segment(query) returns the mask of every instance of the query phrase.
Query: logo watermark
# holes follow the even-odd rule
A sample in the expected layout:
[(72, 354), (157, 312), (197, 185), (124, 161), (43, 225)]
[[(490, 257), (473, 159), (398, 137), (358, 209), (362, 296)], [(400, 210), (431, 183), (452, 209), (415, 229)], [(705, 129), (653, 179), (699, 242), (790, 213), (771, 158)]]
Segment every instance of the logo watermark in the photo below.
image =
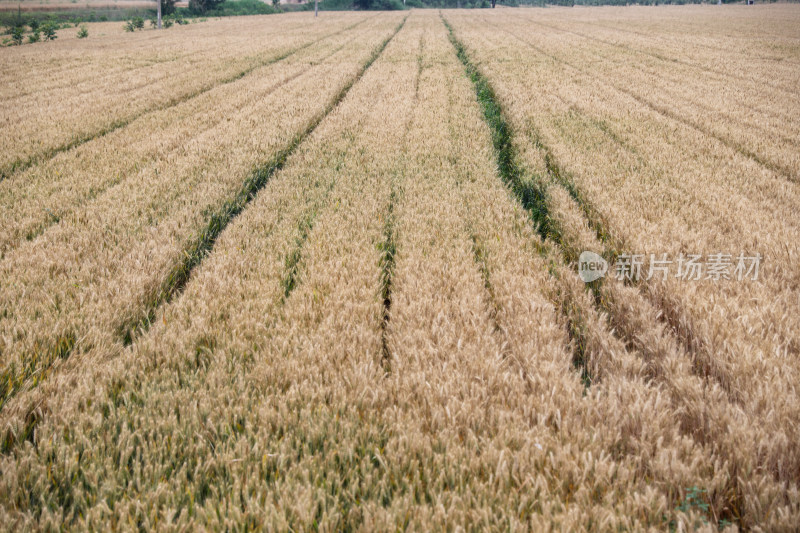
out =
[(590, 251), (583, 251), (579, 258), (579, 277), (586, 283), (592, 282), (605, 276), (608, 271), (608, 262), (600, 255)]
[(587, 283), (594, 281), (603, 277), (610, 271), (617, 280), (637, 281), (658, 278), (665, 280), (671, 276), (682, 281), (731, 281), (758, 280), (761, 262), (763, 258), (759, 253), (754, 255), (719, 253), (705, 255), (701, 254), (681, 254), (674, 259), (665, 254), (658, 256), (654, 254), (620, 254), (611, 269), (606, 260), (598, 254), (590, 251), (583, 251), (578, 259), (578, 272), (580, 279)]

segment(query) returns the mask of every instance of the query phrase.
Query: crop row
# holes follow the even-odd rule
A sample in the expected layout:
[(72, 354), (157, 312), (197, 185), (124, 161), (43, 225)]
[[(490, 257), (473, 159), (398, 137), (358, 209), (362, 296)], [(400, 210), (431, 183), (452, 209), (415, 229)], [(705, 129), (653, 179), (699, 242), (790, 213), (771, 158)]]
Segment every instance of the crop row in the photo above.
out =
[[(755, 167), (746, 157), (635, 100), (609, 84), (597, 85), (604, 73), (592, 76), (573, 75), (574, 70), (535, 47), (509, 48), (507, 42), (465, 17), (452, 17), (457, 34), (496, 92), (515, 136), (515, 148), (527, 189), (537, 190), (549, 235), (567, 261), (575, 261), (582, 250), (602, 251), (610, 260), (625, 251), (673, 254), (748, 246), (778, 263), (791, 225), (768, 219), (758, 204), (748, 204), (746, 221), (734, 182), (713, 191), (716, 163), (728, 157), (727, 167), (743, 177), (737, 184), (783, 192), (794, 187), (781, 176), (769, 175), (759, 182), (744, 179), (744, 172)], [(785, 519), (797, 504), (784, 487), (796, 487), (796, 403), (791, 397), (790, 376), (794, 370), (785, 364), (785, 351), (793, 346), (791, 317), (784, 313), (773, 322), (786, 337), (768, 335), (762, 340), (755, 328), (743, 329), (732, 327), (729, 316), (771, 312), (775, 296), (786, 292), (780, 264), (762, 270), (759, 281), (749, 284), (680, 283), (673, 279), (640, 283), (638, 290), (609, 279), (594, 287), (594, 306), (607, 314), (615, 335), (646, 364), (645, 376), (666, 387), (684, 433), (713, 448), (708, 464), (724, 465), (724, 485), (709, 498), (716, 516), (734, 517), (741, 522)], [(582, 354), (591, 376), (607, 381), (610, 372), (602, 352)], [(760, 224), (776, 225), (774, 241), (766, 243)], [(761, 358), (753, 358), (754, 347), (761, 342), (773, 343)], [(674, 149), (664, 151), (661, 135), (670, 135)], [(774, 294), (771, 299), (753, 298), (753, 290)], [(710, 154), (712, 145), (716, 153), (713, 161), (687, 154)], [(537, 69), (508, 68), (523, 63), (536, 63)], [(575, 298), (563, 298), (572, 309)], [(758, 240), (746, 240), (759, 231)], [(696, 183), (696, 175), (707, 179)], [(573, 53), (564, 47), (562, 55)]]
[[(56, 191), (31, 189), (29, 199), (17, 203), (35, 218), (38, 204), (48, 205), (47, 191), (56, 196), (65, 190), (56, 219), (34, 219), (32, 240), (23, 240), (22, 232), (0, 262), (3, 290), (0, 302), (0, 348), (3, 354), (3, 399), (7, 399), (21, 387), (42, 382), (52, 364), (79, 354), (108, 353), (130, 341), (134, 329), (177, 287), (220, 230), (314, 125), (322, 118), (361, 71), (375, 48), (392, 32), (397, 21), (388, 16), (360, 30), (357, 42), (343, 33), (208, 94), (203, 101), (190, 101), (174, 108), (164, 119), (165, 151), (150, 152), (144, 141), (153, 129), (140, 123), (161, 118), (144, 117), (115, 134), (88, 143), (63, 156), (74, 163), (65, 169), (63, 181), (56, 183)], [(208, 113), (217, 95), (225, 102), (218, 114)]]
[[(381, 437), (360, 421), (347, 402), (333, 400), (349, 393), (328, 369), (355, 372), (348, 377), (378, 379), (368, 371), (379, 371), (382, 310), (380, 265), (385, 228), (380, 217), (389, 202), (391, 161), (382, 157), (395, 130), (393, 120), (403, 120), (404, 87), (409, 87), (416, 64), (397, 61), (407, 53), (399, 35), (342, 101), (288, 159), (284, 166), (219, 238), (180, 296), (160, 310), (149, 331), (107, 363), (57, 375), (45, 385), (50, 413), (36, 428), (36, 448), (18, 449), (4, 460), (4, 501), (15, 501), (19, 511), (8, 517), (17, 522), (105, 524), (122, 524), (131, 519), (147, 525), (199, 521), (220, 526), (243, 522), (285, 528), (287, 523), (322, 524), (354, 519), (336, 512), (358, 497), (351, 494), (362, 462), (371, 466), (373, 448), (368, 441)], [(328, 467), (316, 469), (319, 475), (344, 476), (330, 496), (339, 498), (330, 509), (308, 505), (313, 495), (284, 488), (304, 482), (321, 459)], [(63, 461), (50, 450), (73, 450), (85, 460)], [(17, 468), (26, 458), (40, 465), (30, 474)], [(137, 505), (138, 491), (146, 491), (154, 498)], [(27, 492), (37, 496), (28, 503), (16, 498)], [(89, 483), (64, 485), (76, 475)], [(325, 442), (325, 431), (335, 431), (336, 441)], [(92, 454), (83, 456), (88, 442), (94, 442)], [(321, 447), (335, 447), (325, 460)], [(91, 481), (106, 478), (102, 486)]]
[[(712, 105), (691, 81), (680, 87), (668, 81), (706, 62), (709, 53), (692, 40), (683, 62), (661, 61), (660, 39), (644, 39), (646, 62), (637, 66), (617, 43), (627, 42), (607, 19), (569, 26), (580, 40), (564, 40), (559, 9), (540, 17), (499, 11), (491, 14), (412, 12), (407, 18), (385, 15), (337, 30), (235, 80), (39, 163), (0, 184), (10, 230), (2, 242), (0, 338), (6, 387), (2, 412), (0, 522), (21, 527), (140, 528), (403, 529), (591, 529), (792, 528), (800, 514), (798, 484), (797, 323), (796, 221), (797, 185), (792, 178), (688, 119), (695, 105)], [(584, 286), (574, 271), (582, 250), (595, 250), (613, 263), (622, 253), (760, 253), (764, 257), (758, 280), (741, 282), (605, 279)], [(680, 102), (665, 111), (648, 100), (647, 80), (659, 82)], [(724, 124), (735, 137), (753, 123), (737, 100)], [(680, 20), (660, 33), (666, 43), (693, 26)], [(725, 34), (717, 29), (715, 53), (725, 59)], [(164, 147), (151, 149), (147, 132), (161, 132)], [(790, 100), (772, 111), (790, 118), (795, 111)], [(748, 77), (726, 63), (717, 75)]]
[(158, 33), (156, 46), (139, 36), (119, 43), (117, 37), (106, 38), (103, 46), (93, 43), (84, 47), (69, 43), (58, 44), (46, 54), (21, 47), (5, 52), (0, 67), (1, 76), (12, 81), (3, 84), (0, 111), (3, 120), (0, 124), (0, 180), (43, 159), (124, 126), (148, 112), (158, 112), (207, 92), (222, 84), (230, 83), (265, 65), (281, 59), (326, 37), (363, 22), (370, 17), (363, 15), (330, 16), (324, 23), (308, 25), (294, 15), (277, 21), (263, 20), (233, 24), (227, 21), (211, 26), (200, 25), (176, 32)]

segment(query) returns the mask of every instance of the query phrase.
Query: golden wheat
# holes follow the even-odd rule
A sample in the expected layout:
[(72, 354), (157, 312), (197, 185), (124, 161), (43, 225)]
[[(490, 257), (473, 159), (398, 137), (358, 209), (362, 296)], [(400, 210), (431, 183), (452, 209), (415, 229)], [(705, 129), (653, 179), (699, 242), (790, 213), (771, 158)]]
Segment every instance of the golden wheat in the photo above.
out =
[[(199, 136), (211, 134), (235, 113), (246, 110), (257, 101), (311, 70), (314, 65), (328, 60), (363, 34), (363, 28), (374, 27), (374, 23), (368, 23), (359, 30), (353, 29), (339, 32), (305, 48), (280, 61), (257, 69), (239, 83), (224, 84), (167, 110), (147, 114), (125, 127), (55, 157), (13, 177), (0, 182), (0, 197), (2, 201), (2, 233), (0, 237), (0, 254), (5, 254), (26, 240), (32, 240), (52, 225), (110, 189), (120, 185), (127, 177), (145, 167), (186, 155), (187, 149)], [(207, 113), (212, 106), (216, 113)]]
[[(518, 139), (520, 159), (528, 172), (551, 180), (548, 203), (554, 225), (566, 231), (560, 244), (572, 259), (583, 249), (605, 250), (612, 254), (631, 249), (643, 253), (710, 253), (724, 249), (756, 251), (767, 257), (759, 282), (750, 285), (664, 282), (646, 284), (644, 290), (654, 304), (645, 303), (636, 291), (625, 293), (613, 280), (605, 284), (605, 304), (619, 335), (638, 346), (658, 380), (665, 380), (677, 399), (686, 405), (686, 422), (700, 440), (716, 440), (734, 467), (731, 473), (767, 469), (778, 483), (796, 487), (797, 404), (792, 394), (794, 365), (785, 358), (796, 346), (794, 318), (787, 310), (787, 287), (795, 286), (796, 270), (782, 268), (796, 254), (793, 221), (776, 220), (768, 214), (784, 202), (790, 212), (797, 192), (790, 176), (785, 176), (679, 119), (681, 110), (665, 114), (630, 94), (650, 94), (644, 84), (620, 91), (611, 80), (636, 78), (606, 75), (603, 64), (572, 59), (590, 51), (565, 44), (554, 55), (529, 42), (531, 32), (509, 44), (473, 20), (453, 18), (456, 29), (485, 72), (507, 110)], [(769, 476), (759, 483), (736, 483), (743, 494), (726, 503), (730, 510), (758, 500), (770, 483)], [(748, 322), (771, 313), (770, 324), (779, 331), (760, 336), (757, 330), (731, 327), (731, 315)], [(759, 514), (758, 510), (786, 504), (796, 507), (795, 497), (772, 488), (771, 504), (760, 503), (745, 512)], [(692, 374), (699, 372), (717, 379), (729, 398), (705, 387)], [(678, 339), (657, 323), (666, 316)], [(577, 205), (562, 187), (576, 187)], [(588, 229), (590, 225), (608, 241), (599, 243)], [(772, 362), (751, 355), (761, 347)], [(736, 404), (745, 404), (746, 419), (737, 414)], [(508, 68), (509, 64), (529, 64), (535, 68)], [(719, 422), (731, 416), (740, 421), (734, 424)], [(596, 74), (582, 72), (590, 68), (602, 69)], [(690, 353), (681, 355), (684, 343), (688, 344)], [(597, 78), (610, 80), (598, 87)], [(785, 107), (788, 114), (797, 108)]]
[[(662, 20), (639, 8), (413, 12), (409, 15), (337, 15), (324, 26), (308, 28), (301, 14), (241, 22), (242, 38), (274, 30), (279, 41), (268, 48), (239, 41), (223, 56), (208, 51), (208, 68), (254, 66), (246, 76), (214, 87), (156, 113), (146, 106), (114, 131), (16, 171), (1, 184), (0, 338), (6, 397), (0, 408), (0, 521), (6, 529), (345, 529), (792, 530), (800, 519), (800, 409), (794, 389), (798, 371), (798, 193), (796, 70), (796, 7), (715, 8), (664, 8)], [(613, 275), (587, 286), (576, 276), (575, 262), (584, 249), (613, 260), (623, 253), (759, 253), (764, 256), (758, 281), (616, 280)], [(192, 32), (216, 44), (235, 23), (211, 20)], [(91, 84), (99, 56), (84, 57), (74, 85)], [(26, 97), (30, 102), (71, 88), (45, 80)], [(138, 65), (125, 64), (101, 79), (134, 80)], [(186, 68), (189, 56), (176, 55), (173, 61)], [(248, 190), (251, 177), (270, 177)], [(751, 48), (732, 52), (745, 37)], [(30, 50), (32, 65), (45, 59)]]
[(0, 57), (0, 76), (9, 80), (0, 91), (0, 177), (10, 175), (17, 168), (102, 134), (149, 112), (161, 110), (214, 87), (364, 20), (371, 15), (343, 15), (332, 16), (319, 24), (307, 25), (297, 14), (278, 21), (272, 18), (244, 22), (220, 21), (212, 25), (200, 24), (179, 27), (155, 34), (146, 32), (132, 34), (101, 36), (96, 40), (74, 42), (58, 40), (30, 47), (24, 46), (7, 49)]
[[(4, 397), (11, 395), (29, 377), (41, 382), (51, 365), (72, 352), (103, 351), (123, 340), (182, 276), (185, 262), (203, 253), (202, 243), (237, 205), (248, 183), (262, 175), (291, 147), (355, 77), (377, 45), (390, 34), (397, 21), (389, 16), (374, 26), (362, 29), (358, 42), (343, 47), (347, 40), (319, 43), (319, 48), (235, 82), (242, 99), (233, 99), (234, 107), (203, 125), (203, 113), (193, 113), (190, 102), (187, 122), (177, 121), (177, 133), (199, 126), (193, 137), (177, 144), (162, 157), (140, 166), (139, 160), (113, 159), (116, 170), (100, 176), (118, 182), (105, 187), (77, 185), (81, 195), (71, 201), (80, 205), (55, 222), (47, 219), (44, 231), (32, 240), (22, 242), (2, 259), (3, 290), (0, 299), (5, 318), (0, 326)], [(94, 143), (106, 143), (104, 138), (82, 147), (78, 159), (85, 153), (90, 166), (104, 163), (97, 156), (115, 157), (105, 145), (94, 151)], [(111, 140), (116, 147), (141, 138), (134, 126)], [(91, 187), (105, 189), (95, 196)], [(180, 119), (183, 107), (175, 111)], [(70, 174), (65, 185), (69, 189)]]
[[(341, 383), (325, 388), (320, 378), (326, 367), (318, 357), (369, 358), (374, 370), (379, 370), (382, 307), (380, 265), (384, 225), (379, 217), (388, 202), (389, 187), (380, 169), (395, 170), (382, 158), (371, 158), (398, 129), (387, 128), (387, 118), (403, 119), (403, 95), (394, 89), (411, 80), (417, 64), (385, 60), (373, 66), (344, 102), (317, 129), (235, 223), (223, 233), (211, 255), (181, 297), (159, 314), (147, 336), (108, 364), (55, 377), (43, 387), (61, 386), (60, 394), (49, 396), (52, 412), (70, 412), (68, 419), (103, 422), (95, 431), (113, 431), (116, 416), (129, 416), (135, 425), (162, 427), (164, 438), (172, 441), (179, 432), (188, 439), (202, 429), (204, 412), (223, 425), (191, 452), (196, 460), (204, 456), (202, 469), (232, 469), (235, 486), (208, 499), (201, 472), (182, 468), (180, 454), (163, 462), (161, 439), (137, 453), (153, 466), (184, 471), (168, 478), (176, 484), (170, 502), (153, 492), (155, 510), (139, 516), (151, 526), (170, 519), (189, 524), (200, 509), (227, 506), (227, 497), (243, 498), (229, 519), (279, 526), (288, 520), (311, 524), (301, 497), (282, 500), (281, 510), (259, 496), (258, 479), (241, 477), (253, 467), (275, 477), (281, 445), (289, 458), (291, 442), (299, 444), (338, 419), (315, 408), (314, 395), (325, 389), (339, 395)], [(87, 509), (85, 524), (123, 523), (136, 513), (129, 498), (110, 486), (102, 501), (113, 503)], [(116, 441), (126, 458), (140, 441), (136, 429)], [(38, 435), (62, 435), (57, 415), (36, 429)], [(32, 520), (45, 499), (11, 517), (19, 523)], [(10, 494), (31, 478), (20, 471), (21, 477), (11, 476), (3, 493)], [(157, 483), (164, 474), (149, 468), (141, 483)], [(403, 42), (391, 43), (385, 57), (403, 56)], [(243, 458), (241, 448), (248, 440), (261, 443)], [(293, 436), (283, 445), (274, 425)], [(344, 402), (340, 407), (352, 424), (356, 422)], [(61, 518), (49, 514), (38, 522), (60, 522)], [(81, 492), (75, 495), (88, 504), (94, 496)], [(297, 291), (289, 291), (289, 277), (297, 278)], [(232, 440), (216, 441), (222, 434), (243, 436)], [(183, 455), (180, 441), (167, 449)], [(66, 464), (57, 467), (60, 476), (71, 468)], [(295, 478), (282, 472), (275, 482)], [(351, 443), (342, 439), (342, 458)], [(128, 475), (121, 472), (117, 482), (124, 483)], [(106, 459), (97, 456), (100, 471)], [(187, 475), (198, 481), (187, 485)], [(213, 516), (202, 512), (211, 525)], [(348, 367), (361, 373), (359, 364)], [(226, 442), (234, 447), (223, 453)], [(227, 404), (233, 411), (217, 409)], [(308, 465), (298, 464), (299, 474)], [(76, 379), (81, 385), (68, 387)]]

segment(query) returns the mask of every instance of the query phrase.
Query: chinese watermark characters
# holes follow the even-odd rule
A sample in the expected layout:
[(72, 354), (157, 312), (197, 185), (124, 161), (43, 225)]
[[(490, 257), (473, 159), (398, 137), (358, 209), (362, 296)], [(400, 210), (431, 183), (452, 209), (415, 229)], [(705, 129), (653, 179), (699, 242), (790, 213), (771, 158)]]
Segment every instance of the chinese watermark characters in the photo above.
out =
[(718, 253), (705, 255), (699, 254), (681, 254), (677, 257), (670, 257), (666, 254), (620, 254), (612, 268), (603, 257), (593, 252), (585, 251), (579, 256), (578, 269), (580, 278), (587, 283), (603, 277), (609, 272), (619, 281), (633, 281), (657, 279), (665, 280), (671, 276), (682, 281), (733, 281), (758, 280), (762, 257), (758, 252), (754, 255)]

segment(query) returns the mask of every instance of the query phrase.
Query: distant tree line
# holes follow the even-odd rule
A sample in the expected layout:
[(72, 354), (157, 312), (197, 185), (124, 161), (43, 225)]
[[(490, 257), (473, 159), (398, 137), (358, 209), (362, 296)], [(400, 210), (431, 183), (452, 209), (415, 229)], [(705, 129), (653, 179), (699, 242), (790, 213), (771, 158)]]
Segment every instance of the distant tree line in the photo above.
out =
[(269, 0), (265, 1), (259, 0), (189, 0), (188, 11), (188, 15), (221, 16), (250, 15), (263, 14), (271, 14), (280, 12), (278, 0)]
[[(348, 10), (352, 9), (363, 10), (390, 10), (416, 7), (421, 8), (427, 7), (434, 8), (488, 8), (492, 7), (491, 0), (406, 0), (404, 5), (403, 0), (320, 0), (320, 8), (328, 10)], [(519, 5), (517, 0), (496, 0), (498, 5), (515, 6)]]
[[(198, 13), (206, 13), (217, 8), (221, 4), (225, 2), (225, 0), (189, 0), (189, 10)], [(162, 5), (163, 7), (163, 0)]]
[[(320, 9), (329, 10), (388, 10), (414, 7), (447, 8), (492, 8), (492, 0), (406, 0), (405, 4), (400, 0), (320, 0)], [(496, 0), (497, 5), (512, 6), (588, 6), (611, 5), (617, 6), (634, 5), (673, 5), (709, 3), (716, 4), (716, 0)], [(744, 3), (744, 0), (722, 0), (722, 3)], [(756, 0), (760, 3), (778, 1), (776, 0)], [(313, 0), (310, 4), (313, 10)]]
[[(560, 3), (558, 1), (554, 2), (548, 2), (548, 4), (597, 6), (602, 5), (624, 6), (629, 5), (673, 5), (696, 4), (717, 4), (716, 0), (708, 0), (704, 1), (700, 0), (638, 0), (634, 1), (630, 0), (576, 0), (568, 2)], [(722, 0), (723, 4), (734, 3), (744, 3), (744, 0)], [(759, 3), (763, 3), (765, 0), (759, 0)], [(776, 1), (774, 0), (766, 0), (769, 1)]]

